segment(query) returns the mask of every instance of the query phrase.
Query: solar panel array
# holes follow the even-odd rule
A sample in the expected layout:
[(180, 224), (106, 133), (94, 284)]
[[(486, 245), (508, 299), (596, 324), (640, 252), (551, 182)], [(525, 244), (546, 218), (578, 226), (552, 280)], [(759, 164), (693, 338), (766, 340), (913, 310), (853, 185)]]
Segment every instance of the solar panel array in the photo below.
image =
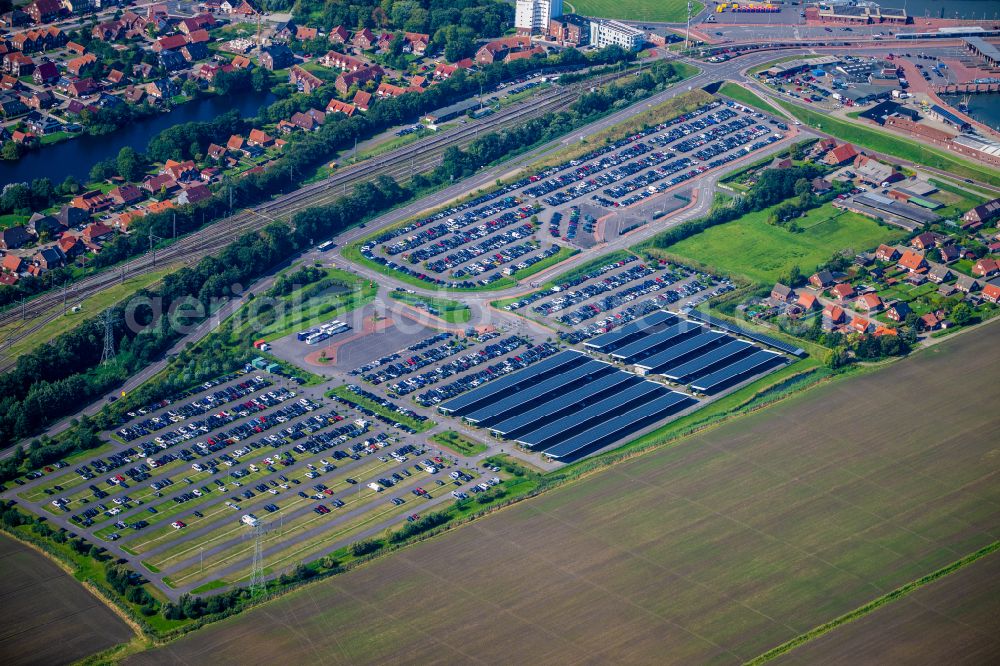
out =
[(778, 350), (800, 357), (805, 356), (805, 350), (786, 343), (769, 336), (747, 329), (717, 318), (693, 310), (687, 315), (692, 319), (700, 321), (763, 344)]
[(489, 428), (494, 433), (555, 457), (575, 456), (596, 447), (611, 443), (697, 403), (695, 398), (672, 390), (574, 350), (568, 350), (535, 365), (484, 385), (441, 405), (440, 410)]
[(620, 347), (642, 337), (649, 332), (656, 331), (659, 326), (677, 323), (680, 319), (672, 314), (662, 310), (657, 310), (640, 319), (604, 334), (595, 337), (584, 343), (587, 348), (605, 353), (611, 352)]

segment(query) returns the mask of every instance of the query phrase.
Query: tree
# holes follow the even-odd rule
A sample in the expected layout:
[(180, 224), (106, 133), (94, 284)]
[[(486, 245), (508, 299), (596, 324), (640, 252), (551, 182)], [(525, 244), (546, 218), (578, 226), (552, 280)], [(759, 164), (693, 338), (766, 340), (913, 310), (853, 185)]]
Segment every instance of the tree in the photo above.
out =
[(252, 88), (257, 92), (263, 92), (267, 89), (269, 76), (267, 72), (262, 66), (254, 69), (251, 75), (250, 80)]
[(118, 174), (127, 181), (136, 181), (141, 179), (146, 167), (146, 159), (133, 148), (129, 146), (125, 146), (119, 152), (116, 159), (116, 165)]
[(959, 302), (950, 311), (949, 316), (956, 325), (963, 326), (971, 322), (974, 316), (974, 311), (969, 305), (963, 302)]
[(6, 141), (0, 151), (0, 157), (5, 160), (9, 160), (14, 161), (20, 159), (24, 152), (24, 147), (20, 144), (16, 143), (13, 141)]

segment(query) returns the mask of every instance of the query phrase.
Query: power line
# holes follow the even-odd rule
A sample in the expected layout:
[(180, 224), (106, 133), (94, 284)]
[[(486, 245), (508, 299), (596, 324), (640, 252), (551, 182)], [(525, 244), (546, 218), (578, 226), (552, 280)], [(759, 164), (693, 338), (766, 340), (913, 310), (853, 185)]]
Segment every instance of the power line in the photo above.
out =
[(266, 585), (264, 581), (262, 550), (262, 540), (264, 532), (263, 524), (258, 523), (253, 527), (254, 549), (252, 561), (252, 571), (249, 586), (249, 591), (252, 598), (259, 591), (266, 591)]
[(101, 364), (114, 363), (116, 356), (113, 328), (114, 317), (111, 310), (107, 310), (103, 316), (104, 330), (104, 346), (101, 360)]

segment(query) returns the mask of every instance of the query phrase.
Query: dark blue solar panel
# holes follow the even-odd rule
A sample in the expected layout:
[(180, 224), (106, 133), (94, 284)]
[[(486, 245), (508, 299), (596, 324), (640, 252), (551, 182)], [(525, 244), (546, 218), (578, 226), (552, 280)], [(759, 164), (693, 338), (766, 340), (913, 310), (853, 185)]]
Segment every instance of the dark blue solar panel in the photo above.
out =
[(736, 362), (709, 374), (691, 383), (692, 389), (705, 393), (712, 393), (720, 387), (724, 387), (740, 378), (746, 378), (761, 371), (767, 364), (775, 363), (782, 358), (778, 353), (760, 350), (755, 353)]
[(726, 336), (724, 334), (712, 331), (708, 331), (687, 339), (657, 354), (636, 363), (636, 367), (645, 368), (651, 373), (656, 373), (663, 369), (668, 368), (673, 363), (680, 362), (683, 358), (711, 345), (716, 344)]
[(666, 378), (678, 381), (695, 376), (709, 369), (714, 365), (722, 362), (726, 359), (735, 357), (736, 355), (745, 353), (754, 346), (750, 342), (739, 340), (732, 340), (719, 347), (715, 348), (672, 369), (662, 373)]
[(593, 375), (614, 370), (612, 365), (600, 361), (591, 359), (581, 365), (573, 366), (562, 372), (541, 381), (537, 384), (518, 391), (499, 400), (464, 415), (465, 419), (481, 425), (486, 425), (509, 412), (525, 411), (531, 407), (533, 401), (542, 402), (556, 398), (559, 394), (559, 389), (565, 387), (589, 375)]
[(627, 324), (609, 332), (595, 337), (585, 343), (585, 346), (601, 351), (613, 346), (624, 339), (637, 334), (641, 334), (644, 330), (660, 324), (676, 321), (676, 316), (663, 310), (658, 310), (634, 322)]
[(516, 437), (517, 441), (532, 446), (539, 446), (547, 443), (554, 444), (576, 428), (610, 418), (664, 391), (664, 387), (649, 381), (644, 381), (597, 403), (578, 410), (526, 434)]
[(681, 393), (671, 392), (666, 395), (655, 399), (608, 420), (596, 426), (545, 449), (545, 453), (553, 457), (562, 457), (574, 454), (589, 447), (604, 445), (622, 438), (674, 413), (679, 411), (696, 402), (693, 398)]
[[(439, 408), (442, 412), (461, 414), (477, 407), (479, 402), (488, 400), (493, 395), (524, 382), (530, 383), (532, 378), (547, 372), (553, 371), (565, 365), (579, 363), (587, 358), (583, 353), (575, 350), (567, 350), (526, 368), (495, 380), (443, 404)], [(503, 396), (497, 396), (492, 400), (500, 400)]]
[(678, 342), (685, 337), (693, 335), (698, 331), (704, 331), (703, 326), (690, 322), (680, 322), (661, 331), (642, 338), (637, 341), (627, 344), (611, 353), (611, 357), (631, 364), (635, 358), (652, 350), (656, 352), (660, 351), (665, 347)]
[(771, 337), (730, 323), (724, 320), (708, 315), (703, 314), (697, 311), (691, 311), (688, 316), (694, 319), (707, 323), (711, 325), (761, 343), (788, 353), (801, 357), (805, 355), (804, 350)]

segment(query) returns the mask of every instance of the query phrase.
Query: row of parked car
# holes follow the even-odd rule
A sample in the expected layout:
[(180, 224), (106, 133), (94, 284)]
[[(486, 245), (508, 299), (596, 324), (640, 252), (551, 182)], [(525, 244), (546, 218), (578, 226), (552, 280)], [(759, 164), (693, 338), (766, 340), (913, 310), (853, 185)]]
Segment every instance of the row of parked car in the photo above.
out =
[(446, 385), (434, 388), (417, 395), (416, 399), (419, 404), (428, 407), (449, 399), (483, 384), (510, 373), (528, 367), (534, 363), (554, 354), (558, 351), (558, 347), (552, 343), (544, 342), (501, 362), (487, 367), (479, 371), (463, 375)]
[(462, 352), (467, 348), (466, 344), (458, 339), (449, 342), (382, 366), (369, 373), (362, 375), (363, 379), (374, 385), (378, 385), (417, 371), (427, 366)]
[[(491, 360), (512, 352), (528, 342), (517, 336), (511, 336), (494, 343), (490, 344), (442, 364), (434, 369), (392, 384), (389, 389), (397, 395), (404, 396), (447, 378), (483, 364)], [(499, 337), (499, 333), (491, 333), (490, 337)]]

